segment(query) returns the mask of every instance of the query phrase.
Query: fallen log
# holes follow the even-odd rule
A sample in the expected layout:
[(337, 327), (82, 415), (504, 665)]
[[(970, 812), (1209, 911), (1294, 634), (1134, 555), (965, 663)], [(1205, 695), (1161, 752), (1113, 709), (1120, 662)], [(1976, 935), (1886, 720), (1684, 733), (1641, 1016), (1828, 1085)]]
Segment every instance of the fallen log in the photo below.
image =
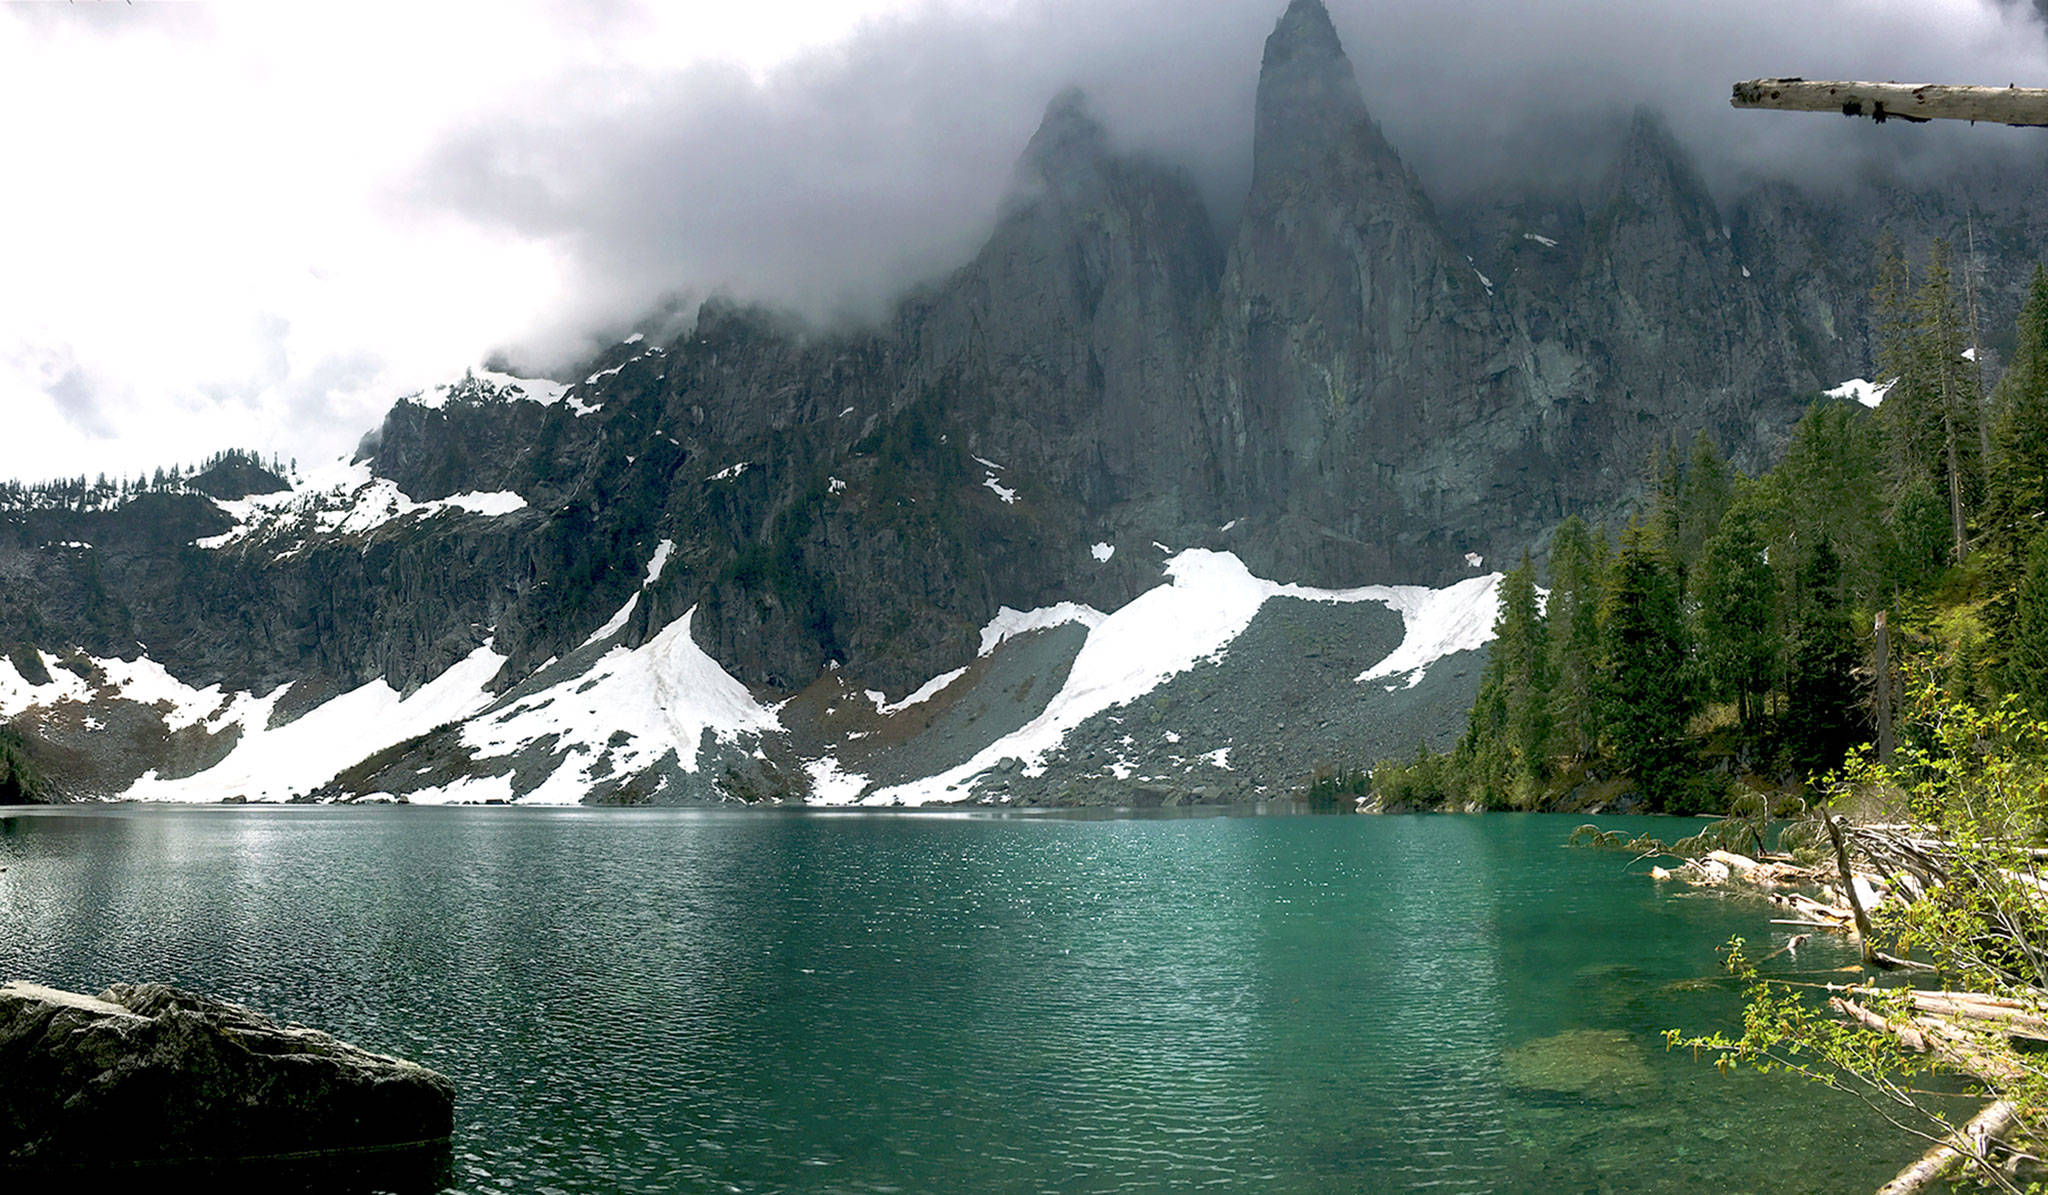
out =
[(1967, 1160), (1989, 1165), (1988, 1152), (1991, 1142), (2010, 1129), (2017, 1117), (2017, 1107), (2011, 1100), (2001, 1099), (1988, 1105), (1969, 1121), (1931, 1149), (1878, 1190), (1877, 1195), (1915, 1195), (1941, 1179), (1958, 1165)]
[(1734, 83), (1730, 105), (1736, 108), (1839, 113), (1848, 116), (1868, 116), (1880, 123), (1892, 118), (1918, 123), (1934, 119), (1950, 119), (2028, 127), (2048, 126), (2048, 89), (1845, 81), (1815, 81), (1798, 78), (1764, 78)]
[(1878, 949), (1873, 942), (1869, 921), (1859, 894), (1856, 875), (1850, 865), (1839, 817), (1823, 813), (1822, 818), (1831, 843), (1849, 908), (1854, 921), (1864, 962), (1871, 965), (1898, 970), (1930, 971), (1934, 969), (1927, 964), (1891, 955)]
[(1988, 1052), (1967, 1034), (1932, 1017), (1917, 1016), (1905, 1021), (1892, 1020), (1856, 1001), (1834, 995), (1828, 1002), (1836, 1011), (1869, 1028), (1889, 1035), (1910, 1051), (1928, 1054), (1954, 1069), (1994, 1082), (2011, 1082), (2023, 1076), (2023, 1069), (2017, 1059)]

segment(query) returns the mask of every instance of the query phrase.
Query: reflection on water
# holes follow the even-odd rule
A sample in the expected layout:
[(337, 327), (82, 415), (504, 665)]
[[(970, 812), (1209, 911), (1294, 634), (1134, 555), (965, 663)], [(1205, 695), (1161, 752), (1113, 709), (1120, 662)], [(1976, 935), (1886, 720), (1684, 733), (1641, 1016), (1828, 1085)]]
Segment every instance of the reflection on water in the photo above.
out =
[[(1659, 1029), (1724, 1024), (1736, 1000), (1713, 976), (1716, 948), (1731, 932), (1766, 937), (1766, 912), (1738, 901), (1661, 897), (1617, 855), (1562, 849), (1570, 821), (1543, 817), (1094, 819), (807, 815), (771, 812), (112, 808), (0, 818), (0, 974), (92, 991), (117, 980), (165, 979), (226, 997), (443, 1070), (461, 1089), (449, 1186), (467, 1191), (1239, 1189), (1264, 1191), (1840, 1189), (1877, 1186), (1914, 1150), (1863, 1109), (1780, 1079), (1716, 1073), (1662, 1051)], [(1800, 965), (1841, 966), (1854, 952), (1815, 940)]]

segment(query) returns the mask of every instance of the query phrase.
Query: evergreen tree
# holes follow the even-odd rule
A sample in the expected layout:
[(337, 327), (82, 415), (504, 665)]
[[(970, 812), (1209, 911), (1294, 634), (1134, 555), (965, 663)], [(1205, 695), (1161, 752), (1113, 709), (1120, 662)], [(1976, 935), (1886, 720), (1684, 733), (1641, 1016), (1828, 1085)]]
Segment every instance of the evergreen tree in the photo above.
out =
[(1703, 429), (1695, 437), (1668, 524), (1667, 550), (1678, 575), (1683, 592), (1692, 593), (1689, 575), (1703, 553), (1708, 539), (1713, 536), (1729, 506), (1733, 484), (1727, 464), (1712, 438)]
[(2015, 595), (2027, 565), (2026, 550), (2048, 524), (2048, 269), (2037, 267), (2020, 314), (2013, 361), (1993, 395), (1991, 481), (1986, 503), (1985, 544), (1991, 563), (1987, 572), (1995, 595), (1986, 615), (1994, 634), (2009, 630), (2016, 612)]
[(1661, 550), (1641, 525), (1630, 526), (1614, 564), (1603, 627), (1603, 652), (1599, 677), (1599, 696), (1605, 733), (1614, 761), (1635, 780), (1649, 806), (1675, 812), (1693, 812), (1702, 797), (1687, 725), (1699, 704), (1676, 587)]
[(2006, 678), (2008, 686), (2032, 707), (2037, 714), (2048, 716), (2048, 532), (2036, 536), (2027, 555), (2027, 565), (2017, 591), (2007, 648)]
[(1550, 730), (1550, 659), (1544, 619), (1538, 599), (1533, 566), (1525, 555), (1522, 563), (1504, 576), (1486, 665), (1464, 739), (1460, 742), (1461, 771), (1466, 795), (1491, 806), (1532, 804), (1547, 773)]
[(1601, 654), (1600, 615), (1604, 600), (1604, 581), (1608, 566), (1606, 538), (1595, 534), (1576, 514), (1559, 526), (1552, 540), (1550, 559), (1551, 590), (1546, 605), (1546, 619), (1552, 651), (1552, 728), (1555, 748), (1574, 760), (1586, 759), (1596, 748), (1601, 727), (1596, 699), (1597, 677)]
[(1524, 790), (1548, 777), (1551, 733), (1551, 695), (1553, 680), (1546, 621), (1538, 599), (1534, 568), (1526, 552), (1520, 564), (1503, 578), (1496, 637), (1488, 658), (1503, 660), (1506, 685), (1506, 722), (1520, 789)]
[(1800, 567), (1799, 612), (1786, 683), (1786, 708), (1781, 722), (1789, 760), (1805, 773), (1816, 774), (1839, 766), (1847, 749), (1864, 737), (1862, 711), (1854, 669), (1859, 660), (1858, 643), (1843, 592), (1840, 558), (1829, 541), (1822, 538), (1809, 552)]
[(1747, 731), (1757, 728), (1770, 692), (1780, 648), (1775, 611), (1777, 592), (1775, 580), (1767, 561), (1762, 504), (1752, 491), (1733, 503), (1705, 548), (1697, 573), (1698, 613), (1702, 649), (1713, 697), (1735, 702), (1740, 722)]

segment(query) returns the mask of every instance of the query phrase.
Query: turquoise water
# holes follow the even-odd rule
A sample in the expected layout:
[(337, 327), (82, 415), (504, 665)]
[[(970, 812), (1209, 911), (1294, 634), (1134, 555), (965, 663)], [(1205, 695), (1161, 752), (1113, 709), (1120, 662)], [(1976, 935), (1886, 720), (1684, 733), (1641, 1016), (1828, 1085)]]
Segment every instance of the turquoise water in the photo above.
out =
[[(114, 981), (164, 979), (223, 996), (443, 1070), (461, 1089), (450, 1183), (463, 1191), (845, 1191), (1870, 1190), (1918, 1151), (1869, 1110), (1796, 1079), (1719, 1073), (1662, 1047), (1660, 1029), (1726, 1027), (1738, 1004), (1718, 978), (1716, 949), (1731, 933), (1777, 944), (1766, 906), (1747, 899), (1659, 892), (1625, 856), (1563, 847), (1575, 819), (1551, 816), (1088, 818), (732, 812), (113, 807), (0, 816), (0, 975), (92, 991)], [(1577, 1029), (1605, 1044), (1594, 1086), (1529, 1076), (1527, 1043)], [(1853, 949), (1817, 938), (1778, 966), (1819, 972), (1854, 965)]]

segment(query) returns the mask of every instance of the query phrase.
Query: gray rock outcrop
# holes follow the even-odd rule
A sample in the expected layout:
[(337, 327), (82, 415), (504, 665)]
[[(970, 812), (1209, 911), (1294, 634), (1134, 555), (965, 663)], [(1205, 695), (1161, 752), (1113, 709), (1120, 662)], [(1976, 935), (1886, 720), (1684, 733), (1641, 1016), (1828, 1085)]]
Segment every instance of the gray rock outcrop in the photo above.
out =
[(242, 1006), (158, 984), (114, 985), (96, 998), (15, 981), (0, 988), (0, 1169), (219, 1164), (427, 1146), (450, 1138), (455, 1087), (447, 1078), (413, 1063), (365, 1051), (318, 1031), (276, 1022)]

